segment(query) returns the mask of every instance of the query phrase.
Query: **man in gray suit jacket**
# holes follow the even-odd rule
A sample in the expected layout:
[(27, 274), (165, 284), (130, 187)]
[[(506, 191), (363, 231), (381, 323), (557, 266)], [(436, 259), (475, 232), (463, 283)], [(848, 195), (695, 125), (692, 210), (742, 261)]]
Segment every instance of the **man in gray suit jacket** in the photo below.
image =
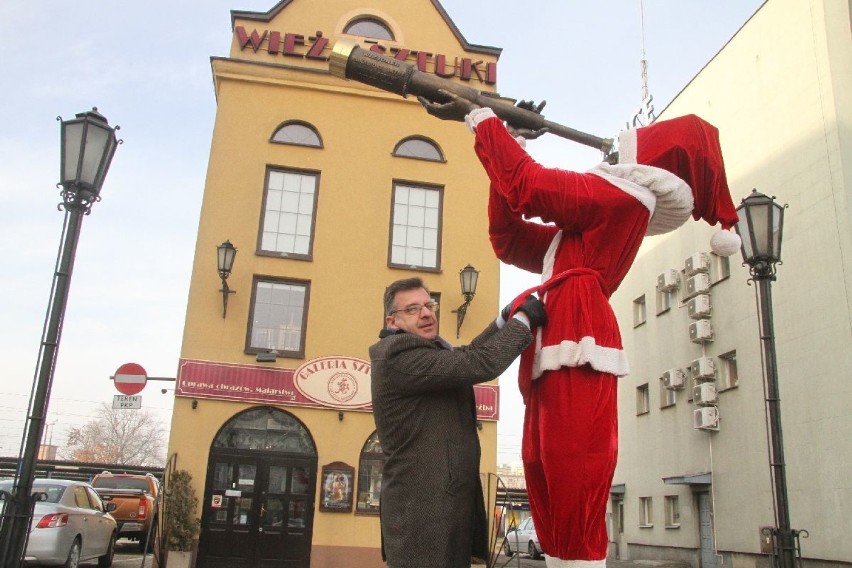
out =
[(384, 302), (386, 325), (379, 342), (371, 346), (373, 411), (379, 440), (387, 458), (382, 475), (381, 512), (382, 555), (389, 568), (469, 568), (473, 559), (488, 560), (490, 555), (485, 509), (479, 474), (480, 452), (473, 385), (493, 379), (502, 373), (534, 339), (530, 329), (547, 323), (542, 303), (531, 295), (511, 318), (507, 309), (467, 346), (454, 348), (437, 335), (436, 305), (420, 278), (410, 278), (393, 282), (385, 291)]

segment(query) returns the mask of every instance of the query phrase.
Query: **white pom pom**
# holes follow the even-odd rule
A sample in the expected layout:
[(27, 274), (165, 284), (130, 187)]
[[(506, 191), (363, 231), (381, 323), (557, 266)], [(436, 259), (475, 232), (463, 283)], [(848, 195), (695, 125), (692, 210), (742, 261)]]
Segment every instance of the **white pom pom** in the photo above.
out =
[(730, 230), (720, 230), (713, 235), (710, 242), (712, 251), (721, 256), (731, 256), (737, 253), (741, 247), (741, 239), (736, 233)]

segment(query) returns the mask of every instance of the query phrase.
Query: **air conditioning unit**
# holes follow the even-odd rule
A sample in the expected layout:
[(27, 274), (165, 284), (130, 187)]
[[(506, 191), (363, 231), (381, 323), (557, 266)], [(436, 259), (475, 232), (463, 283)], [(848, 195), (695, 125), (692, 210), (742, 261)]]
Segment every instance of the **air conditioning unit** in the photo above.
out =
[(687, 279), (686, 284), (686, 293), (685, 297), (688, 299), (696, 296), (700, 294), (705, 294), (710, 292), (710, 278), (708, 273), (699, 273)]
[(702, 319), (711, 317), (712, 313), (711, 296), (708, 294), (699, 294), (687, 302), (688, 314), (691, 319)]
[(702, 407), (694, 410), (694, 428), (696, 429), (718, 431), (720, 418), (717, 406), (708, 406), (706, 407)]
[(714, 339), (713, 329), (710, 320), (703, 319), (695, 322), (689, 325), (689, 332), (690, 340), (694, 343), (698, 343), (700, 344), (712, 342)]
[(715, 383), (711, 382), (707, 382), (705, 383), (701, 383), (694, 387), (693, 392), (693, 400), (696, 405), (705, 406), (715, 405), (718, 399)]
[(716, 368), (714, 360), (708, 357), (701, 357), (691, 362), (688, 368), (689, 376), (693, 379), (701, 382), (710, 381), (714, 381), (716, 377)]
[(683, 388), (685, 383), (685, 374), (682, 369), (678, 368), (666, 370), (662, 375), (662, 379), (665, 387), (670, 390), (679, 390)]
[(705, 252), (699, 252), (693, 254), (685, 260), (685, 272), (687, 276), (693, 276), (700, 273), (709, 273), (711, 259), (709, 254)]
[(680, 274), (678, 270), (674, 269), (668, 269), (658, 275), (657, 280), (657, 289), (663, 291), (670, 291), (678, 288), (680, 284)]

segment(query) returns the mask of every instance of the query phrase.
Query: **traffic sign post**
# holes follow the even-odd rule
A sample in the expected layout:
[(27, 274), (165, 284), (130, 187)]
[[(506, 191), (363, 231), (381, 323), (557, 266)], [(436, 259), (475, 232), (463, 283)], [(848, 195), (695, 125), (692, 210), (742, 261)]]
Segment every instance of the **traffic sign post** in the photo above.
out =
[(147, 381), (147, 373), (143, 367), (135, 363), (125, 363), (116, 370), (114, 377), (115, 388), (124, 395), (132, 396), (137, 394), (143, 390)]

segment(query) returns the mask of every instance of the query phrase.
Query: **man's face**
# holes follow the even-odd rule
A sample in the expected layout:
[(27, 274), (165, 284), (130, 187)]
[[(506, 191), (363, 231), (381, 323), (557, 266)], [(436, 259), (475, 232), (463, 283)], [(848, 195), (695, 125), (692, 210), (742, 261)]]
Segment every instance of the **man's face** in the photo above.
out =
[[(391, 329), (400, 329), (428, 340), (434, 339), (437, 335), (437, 321), (435, 313), (424, 305), (433, 301), (430, 296), (424, 288), (397, 292), (394, 301), (393, 314), (386, 317), (386, 322)], [(406, 313), (405, 308), (410, 308), (420, 306), (419, 310), (412, 314)]]

